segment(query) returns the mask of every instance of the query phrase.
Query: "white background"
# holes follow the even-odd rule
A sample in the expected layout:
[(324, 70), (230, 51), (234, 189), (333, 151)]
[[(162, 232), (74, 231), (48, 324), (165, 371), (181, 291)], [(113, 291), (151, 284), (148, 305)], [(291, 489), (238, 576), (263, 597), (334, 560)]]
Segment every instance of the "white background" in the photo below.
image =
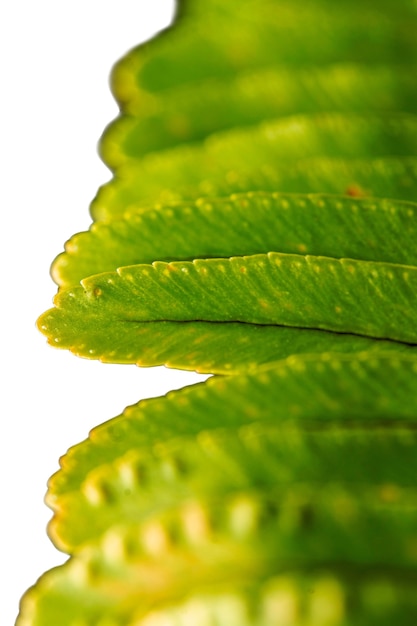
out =
[(1, 424), (0, 453), (1, 464), (0, 561), (1, 575), (0, 625), (14, 625), (20, 596), (46, 570), (65, 561), (67, 557), (54, 549), (46, 535), (46, 526), (51, 514), (43, 502), (48, 477), (58, 469), (58, 457), (70, 446), (84, 439), (92, 427), (120, 413), (125, 406), (145, 397), (155, 396), (197, 380), (196, 375), (156, 368), (140, 370), (134, 366), (115, 366), (79, 359), (66, 352), (50, 348), (35, 327), (36, 317), (51, 305), (55, 287), (49, 276), (49, 265), (71, 234), (89, 227), (88, 206), (98, 187), (111, 176), (97, 155), (96, 144), (104, 128), (117, 114), (117, 107), (109, 91), (108, 76), (112, 64), (129, 49), (169, 24), (174, 10), (174, 0), (73, 0), (70, 4), (51, 0), (5, 0), (0, 11), (1, 113), (0, 117), (1, 237), (0, 297), (1, 307)]

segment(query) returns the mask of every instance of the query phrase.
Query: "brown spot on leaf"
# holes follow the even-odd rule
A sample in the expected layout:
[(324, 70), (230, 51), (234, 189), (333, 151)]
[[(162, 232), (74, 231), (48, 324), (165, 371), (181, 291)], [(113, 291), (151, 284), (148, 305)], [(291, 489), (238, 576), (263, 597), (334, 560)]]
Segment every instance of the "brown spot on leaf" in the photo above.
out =
[(365, 190), (363, 190), (360, 186), (355, 184), (350, 184), (345, 191), (345, 195), (347, 195), (351, 197), (356, 197), (360, 198), (365, 196), (368, 195)]

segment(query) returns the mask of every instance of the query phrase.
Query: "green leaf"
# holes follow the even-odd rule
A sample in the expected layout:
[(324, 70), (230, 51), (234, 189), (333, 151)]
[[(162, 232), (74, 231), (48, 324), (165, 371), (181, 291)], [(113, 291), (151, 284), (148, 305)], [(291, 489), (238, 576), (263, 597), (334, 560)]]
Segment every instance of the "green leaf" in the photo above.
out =
[(177, 85), (193, 83), (212, 77), (228, 78), (240, 71), (264, 67), (278, 62), (295, 66), (325, 64), (339, 62), (355, 62), (374, 64), (415, 61), (417, 57), (415, 34), (417, 20), (415, 5), (402, 10), (387, 3), (376, 11), (373, 5), (367, 7), (362, 3), (344, 3), (343, 9), (328, 2), (291, 3), (281, 2), (247, 3), (225, 15), (223, 11), (214, 8), (190, 19), (182, 19), (176, 27), (156, 39), (129, 52), (115, 67), (112, 78), (113, 92), (121, 104), (140, 97), (140, 91), (159, 92)]
[(231, 170), (193, 184), (182, 183), (170, 188), (161, 181), (161, 186), (148, 198), (143, 197), (139, 179), (125, 180), (113, 179), (113, 184), (101, 187), (92, 206), (95, 217), (100, 220), (122, 217), (125, 213), (144, 208), (144, 205), (166, 204), (188, 201), (195, 201), (196, 198), (229, 196), (233, 193), (258, 191), (304, 193), (315, 192), (341, 194), (354, 197), (366, 197), (373, 196), (414, 201), (417, 196), (417, 157), (392, 157), (364, 159), (351, 159), (316, 157), (287, 164), (267, 165)]
[(152, 262), (158, 260), (181, 260), (212, 257), (228, 257), (234, 255), (249, 255), (274, 251), (391, 262), (417, 265), (417, 205), (380, 199), (368, 200), (319, 195), (312, 196), (263, 192), (237, 195), (224, 199), (202, 200), (182, 205), (168, 206), (125, 214), (124, 218), (107, 223), (97, 222), (92, 224), (89, 232), (76, 235), (66, 243), (66, 251), (57, 258), (52, 267), (52, 276), (59, 287), (71, 287), (90, 275), (112, 270), (122, 266)]
[(231, 590), (225, 581), (220, 590), (194, 595), (180, 603), (150, 611), (150, 616), (136, 622), (137, 626), (151, 626), (159, 622), (167, 626), (186, 626), (188, 617), (218, 624), (226, 623), (232, 626), (279, 626), (283, 616), (292, 622), (285, 622), (295, 624), (300, 619), (302, 624), (331, 624), (335, 626), (350, 623), (360, 626), (390, 626), (394, 623), (400, 623), (405, 626), (413, 624), (416, 618), (414, 583), (412, 576), (407, 575), (396, 581), (393, 576), (353, 571), (349, 573), (326, 567), (318, 571), (301, 572), (297, 570), (279, 574), (255, 586), (246, 585), (241, 588), (237, 585)]
[(224, 626), (414, 626), (417, 620), (416, 359), (417, 269), (416, 257), (417, 118), (414, 114), (417, 8), (415, 0), (339, 1), (181, 0), (177, 27), (128, 53), (115, 67), (111, 80), (123, 117), (109, 127), (102, 141), (102, 154), (118, 175), (100, 189), (90, 208), (95, 221), (89, 232), (75, 235), (53, 265), (53, 274), (61, 289), (52, 308), (38, 322), (50, 343), (89, 358), (146, 365), (164, 364), (212, 373), (231, 374), (129, 407), (122, 415), (93, 430), (87, 440), (70, 449), (48, 486), (47, 502), (54, 512), (48, 531), (56, 546), (71, 553), (67, 563), (45, 574), (23, 598), (17, 626)]
[(374, 354), (368, 352), (356, 355), (329, 354), (296, 356), (240, 376), (211, 378), (205, 383), (169, 393), (166, 397), (146, 400), (126, 409), (124, 413), (93, 430), (89, 439), (72, 448), (61, 460), (62, 469), (49, 482), (48, 504), (54, 508), (59, 504), (58, 499), (61, 494), (79, 490), (84, 479), (95, 467), (115, 461), (130, 449), (148, 450), (157, 443), (181, 437), (197, 436), (200, 431), (206, 432), (220, 428), (234, 430), (257, 421), (277, 423), (291, 429), (296, 424), (331, 424), (334, 420), (373, 425), (377, 423), (413, 423), (416, 413), (416, 359), (404, 354)]
[[(304, 424), (296, 428), (285, 425), (256, 424), (226, 431), (222, 429), (209, 433), (202, 431), (195, 437), (176, 439), (165, 445), (160, 441), (153, 449), (131, 450), (111, 465), (96, 467), (83, 481), (80, 492), (73, 492), (60, 497), (56, 502), (54, 518), (49, 527), (50, 536), (59, 549), (73, 554), (83, 545), (94, 541), (114, 525), (129, 523), (142, 524), (150, 514), (160, 513), (196, 498), (216, 498), (246, 490), (255, 492), (279, 488), (278, 495), (290, 494), (297, 485), (301, 484), (318, 491), (325, 486), (330, 475), (332, 484), (342, 484), (357, 502), (363, 504), (366, 500), (363, 487), (395, 485), (395, 489), (412, 492), (404, 497), (404, 504), (413, 509), (414, 525), (417, 518), (417, 493), (413, 491), (416, 466), (415, 446), (417, 442), (414, 422), (408, 427), (381, 427), (378, 422), (356, 425), (352, 419), (353, 424)], [(411, 562), (417, 565), (417, 555), (409, 554)], [(401, 560), (407, 560), (403, 553)]]
[(278, 326), (232, 323), (222, 324), (207, 322), (133, 322), (96, 316), (93, 323), (86, 328), (81, 317), (72, 318), (67, 327), (61, 326), (59, 332), (55, 334), (55, 322), (48, 316), (50, 339), (52, 346), (68, 349), (78, 356), (113, 363), (136, 364), (140, 366), (151, 366), (164, 365), (168, 367), (205, 373), (230, 374), (256, 370), (260, 365), (296, 354), (329, 352), (349, 353), (362, 351), (383, 352), (390, 351), (416, 353), (416, 346), (391, 341), (377, 340), (352, 334)]
[(148, 98), (143, 94), (129, 102), (126, 107), (127, 115), (119, 116), (106, 130), (100, 142), (100, 155), (108, 166), (115, 169), (130, 159), (137, 159), (152, 151), (173, 147), (177, 144), (203, 140), (211, 133), (230, 128), (250, 125), (266, 120), (288, 115), (314, 113), (318, 111), (370, 112), (399, 111), (414, 113), (417, 90), (415, 80), (416, 70), (415, 66), (371, 66), (343, 64), (326, 66), (291, 68), (282, 66), (270, 67), (254, 72), (243, 72), (226, 80), (212, 79), (198, 85), (198, 90), (193, 84), (173, 88)]
[[(415, 572), (405, 564), (416, 558), (407, 549), (407, 542), (415, 538), (415, 507), (407, 508), (398, 503), (384, 504), (384, 490), (367, 496), (360, 507), (345, 490), (330, 485), (319, 492), (300, 486), (285, 495), (237, 493), (231, 497), (209, 501), (192, 501), (162, 515), (150, 516), (143, 526), (124, 523), (111, 529), (102, 539), (80, 550), (62, 566), (45, 574), (23, 599), (18, 626), (28, 623), (38, 626), (58, 620), (62, 626), (84, 623), (139, 624), (148, 612), (170, 610), (174, 604), (188, 604), (188, 600), (225, 593), (232, 598), (257, 598), (252, 590), (260, 589), (262, 598), (267, 588), (277, 591), (269, 596), (270, 602), (282, 599), (283, 581), (297, 608), (297, 617), (318, 618), (310, 599), (312, 588), (316, 590), (321, 601), (330, 603), (333, 625), (346, 623), (381, 624), (382, 605), (390, 618), (404, 616), (405, 607), (411, 611), (401, 623), (411, 626), (410, 615), (416, 615)], [(255, 602), (253, 609), (259, 612), (261, 625), (269, 626), (267, 604)], [(233, 621), (241, 604), (232, 603), (229, 609)], [(386, 602), (374, 596), (383, 590), (391, 592)], [(191, 612), (201, 622), (201, 612)], [(249, 616), (243, 624), (254, 624)], [(194, 575), (190, 587), (190, 566)]]
[(93, 332), (98, 319), (122, 320), (126, 322), (183, 321), (240, 322), (251, 324), (276, 325), (327, 330), (413, 343), (417, 342), (415, 319), (417, 312), (417, 267), (384, 263), (275, 253), (264, 255), (167, 263), (157, 261), (151, 265), (130, 266), (84, 279), (81, 286), (62, 291), (55, 297), (55, 307), (39, 318), (39, 327), (48, 337), (50, 342), (64, 347), (76, 345), (79, 324)]
[[(97, 220), (109, 219), (122, 215), (132, 204), (139, 203), (151, 204), (159, 200), (165, 189), (197, 187), (207, 181), (223, 180), (234, 171), (254, 172), (272, 166), (280, 171), (281, 166), (287, 168), (298, 160), (316, 157), (330, 157), (352, 159), (393, 156), (397, 157), (416, 156), (417, 147), (417, 117), (410, 114), (382, 115), (321, 114), (285, 118), (251, 127), (226, 131), (212, 135), (202, 145), (192, 146), (187, 145), (147, 155), (141, 160), (130, 162), (119, 169), (116, 177), (101, 187), (91, 206), (92, 217)], [(340, 194), (358, 181), (347, 178), (347, 184), (338, 181)], [(283, 191), (305, 191), (291, 186), (275, 188)], [(313, 188), (309, 191), (334, 191), (335, 181), (331, 189)]]

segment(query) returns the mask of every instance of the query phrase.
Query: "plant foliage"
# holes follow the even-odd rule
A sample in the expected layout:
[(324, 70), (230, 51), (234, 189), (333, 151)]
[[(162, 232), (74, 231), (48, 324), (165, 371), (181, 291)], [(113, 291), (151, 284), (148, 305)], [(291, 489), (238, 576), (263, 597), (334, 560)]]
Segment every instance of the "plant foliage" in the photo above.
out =
[(417, 622), (417, 246), (417, 81), (417, 6), (414, 0), (342, 0), (336, 4), (327, 0), (181, 0), (175, 26), (126, 54), (114, 67), (111, 84), (121, 112), (101, 137), (100, 154), (115, 175), (98, 192), (91, 205), (90, 231), (74, 235), (51, 266), (58, 289), (53, 308), (40, 316), (39, 327), (51, 344), (89, 358), (147, 366), (162, 365), (213, 374), (207, 381), (127, 408), (123, 414), (92, 430), (88, 439), (70, 448), (48, 486), (47, 503), (53, 511), (48, 533), (56, 546), (70, 555), (67, 563), (44, 574), (22, 599), (17, 626), (414, 626)]

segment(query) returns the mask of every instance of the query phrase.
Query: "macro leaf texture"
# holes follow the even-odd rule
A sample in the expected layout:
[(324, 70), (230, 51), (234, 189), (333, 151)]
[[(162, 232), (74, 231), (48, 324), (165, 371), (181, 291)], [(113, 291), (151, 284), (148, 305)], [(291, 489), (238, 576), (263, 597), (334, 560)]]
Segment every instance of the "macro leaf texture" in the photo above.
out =
[(254, 192), (225, 198), (133, 211), (107, 223), (95, 222), (89, 232), (76, 235), (66, 244), (66, 253), (61, 254), (53, 265), (52, 274), (59, 287), (70, 287), (76, 285), (89, 274), (96, 274), (124, 266), (163, 260), (179, 260), (265, 253), (272, 250), (288, 253), (301, 253), (319, 256), (390, 262), (417, 265), (417, 207), (414, 203), (384, 200), (299, 194)]
[(46, 502), (54, 513), (47, 529), (53, 544), (70, 556), (65, 564), (46, 572), (23, 596), (16, 626), (364, 626), (415, 626), (417, 619), (417, 121), (416, 109), (417, 7), (415, 1), (331, 0), (179, 0), (174, 25), (126, 54), (113, 68), (110, 84), (121, 111), (100, 138), (99, 154), (114, 173), (91, 202), (89, 229), (70, 238), (52, 264), (51, 275), (58, 288), (53, 307), (41, 315), (37, 324), (49, 343), (80, 356), (110, 362), (193, 370), (213, 375), (201, 383), (129, 406), (122, 414), (94, 428), (86, 440), (72, 446), (60, 460), (60, 470), (49, 479)]

